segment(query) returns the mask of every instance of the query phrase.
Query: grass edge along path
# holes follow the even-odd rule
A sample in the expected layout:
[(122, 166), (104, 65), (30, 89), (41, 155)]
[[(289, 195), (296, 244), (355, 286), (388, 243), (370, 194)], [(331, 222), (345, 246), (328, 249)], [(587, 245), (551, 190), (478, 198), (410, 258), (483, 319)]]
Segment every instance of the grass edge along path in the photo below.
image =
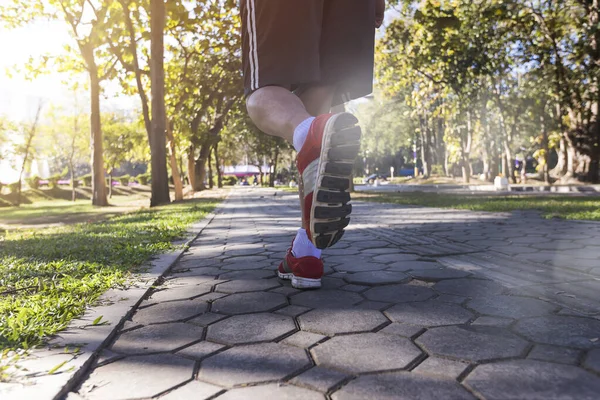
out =
[(600, 221), (600, 196), (546, 195), (539, 196), (533, 195), (507, 195), (457, 194), (422, 192), (369, 193), (364, 192), (354, 192), (352, 196), (353, 200), (419, 206), (493, 212), (510, 212), (518, 210), (538, 210), (544, 218), (562, 218), (572, 220)]
[(0, 351), (11, 349), (26, 349), (41, 343), (47, 337), (67, 327), (70, 321), (79, 316), (107, 290), (113, 287), (126, 286), (133, 273), (142, 272), (140, 266), (153, 255), (173, 249), (172, 242), (184, 236), (189, 226), (203, 218), (214, 209), (220, 199), (202, 198), (117, 216), (95, 224), (84, 223), (54, 228), (7, 231), (0, 236)]

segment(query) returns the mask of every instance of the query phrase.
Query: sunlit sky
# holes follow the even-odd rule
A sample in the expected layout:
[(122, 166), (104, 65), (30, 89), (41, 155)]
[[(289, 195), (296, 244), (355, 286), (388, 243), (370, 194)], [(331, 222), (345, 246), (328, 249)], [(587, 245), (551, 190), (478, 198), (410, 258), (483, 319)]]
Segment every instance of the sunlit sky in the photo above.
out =
[[(39, 59), (45, 54), (54, 55), (62, 54), (65, 43), (75, 46), (68, 32), (67, 25), (62, 21), (49, 22), (41, 21), (21, 28), (10, 30), (0, 27), (0, 115), (4, 114), (14, 120), (29, 120), (33, 118), (39, 101), (43, 100), (45, 104), (50, 104), (67, 108), (72, 107), (74, 94), (65, 81), (72, 81), (87, 82), (85, 75), (77, 76), (49, 72), (31, 81), (26, 80), (22, 74), (14, 73), (9, 77), (6, 70), (14, 71), (14, 67), (21, 68), (27, 63), (30, 58)], [(128, 108), (136, 107), (135, 100), (121, 98), (115, 99), (102, 99), (103, 109)]]

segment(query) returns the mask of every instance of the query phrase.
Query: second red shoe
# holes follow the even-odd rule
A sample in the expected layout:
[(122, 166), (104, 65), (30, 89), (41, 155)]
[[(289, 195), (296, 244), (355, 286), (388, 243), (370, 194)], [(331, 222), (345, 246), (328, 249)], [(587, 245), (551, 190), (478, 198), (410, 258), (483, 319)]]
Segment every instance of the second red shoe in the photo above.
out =
[(306, 139), (297, 157), (297, 164), (300, 175), (300, 188), (302, 203), (303, 226), (307, 231), (308, 236), (317, 248), (322, 249), (328, 248), (337, 243), (344, 233), (344, 229), (349, 223), (348, 217), (352, 210), (352, 205), (348, 204), (350, 200), (349, 188), (355, 159), (359, 151), (361, 132), (358, 121), (352, 114), (346, 113), (320, 115), (312, 123)]
[(284, 259), (280, 264), (278, 268), (278, 274), (279, 278), (291, 281), (293, 287), (299, 289), (316, 289), (321, 287), (321, 277), (323, 276), (324, 266), (323, 261), (318, 258), (310, 256), (296, 258), (293, 254), (291, 248), (289, 248)]

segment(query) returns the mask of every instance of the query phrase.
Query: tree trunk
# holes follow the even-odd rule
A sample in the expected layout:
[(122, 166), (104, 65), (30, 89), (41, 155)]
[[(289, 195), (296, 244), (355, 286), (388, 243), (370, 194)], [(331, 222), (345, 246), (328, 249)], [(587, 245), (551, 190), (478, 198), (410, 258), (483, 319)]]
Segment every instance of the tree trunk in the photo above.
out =
[(195, 183), (196, 179), (195, 168), (195, 149), (194, 145), (191, 145), (188, 149), (188, 157), (187, 161), (188, 167), (187, 173), (188, 171), (188, 183), (192, 191), (195, 191)]
[(213, 180), (214, 178), (212, 166), (212, 147), (209, 151), (209, 156), (207, 161), (208, 169), (208, 181), (209, 189), (211, 189), (211, 191), (214, 187), (214, 183)]
[(74, 164), (72, 158), (72, 156), (69, 162), (69, 165), (71, 181), (72, 201), (75, 202), (76, 200), (76, 192), (75, 187), (76, 189), (75, 179)]
[(103, 154), (103, 144), (101, 126), (100, 101), (100, 84), (96, 67), (93, 65), (91, 71), (89, 72), (90, 78), (91, 102), (91, 135), (92, 157), (91, 163), (92, 165), (92, 204), (96, 206), (108, 206), (106, 190)]
[(275, 153), (272, 162), (272, 171), (270, 171), (269, 184), (270, 188), (275, 186), (275, 181), (277, 170), (279, 154), (279, 149), (278, 145), (275, 149)]
[(199, 191), (206, 190), (205, 179), (206, 181), (206, 164), (209, 158), (210, 152), (210, 145), (204, 143), (200, 150), (200, 154), (195, 163), (195, 171), (194, 190)]
[(151, 54), (150, 67), (152, 104), (151, 108), (152, 116), (152, 128), (150, 144), (151, 154), (151, 172), (152, 176), (151, 191), (151, 207), (170, 203), (170, 198), (166, 159), (166, 117), (164, 87), (164, 42), (165, 8), (164, 0), (151, 0)]
[(545, 121), (544, 111), (542, 110), (540, 117), (540, 123), (542, 130), (542, 141), (541, 145), (543, 154), (539, 162), (542, 166), (542, 170), (540, 172), (540, 176), (546, 184), (550, 184), (549, 169), (548, 161), (549, 153), (549, 141), (548, 134)]
[(218, 188), (223, 188), (223, 181), (222, 176), (223, 178), (223, 173), (221, 170), (220, 162), (218, 152), (218, 143), (219, 142), (215, 143), (213, 151), (214, 151), (215, 165), (215, 166), (217, 173), (217, 184)]
[(561, 178), (565, 181), (567, 181), (575, 176), (575, 171), (577, 158), (576, 149), (568, 132), (564, 134), (567, 146), (567, 167), (566, 174)]
[(113, 185), (113, 181), (112, 168), (110, 174), (109, 172), (108, 183), (109, 181), (108, 188), (108, 198), (112, 199)]
[(472, 144), (472, 136), (471, 115), (470, 111), (467, 111), (467, 132), (466, 143), (463, 142), (462, 161), (461, 165), (463, 178), (464, 183), (470, 183), (471, 172), (470, 159), (470, 155)]
[(183, 186), (180, 172), (179, 171), (179, 167), (177, 161), (175, 144), (173, 132), (172, 130), (173, 126), (172, 122), (167, 122), (167, 134), (169, 149), (169, 154), (171, 170), (173, 178), (175, 193), (175, 201), (183, 201)]

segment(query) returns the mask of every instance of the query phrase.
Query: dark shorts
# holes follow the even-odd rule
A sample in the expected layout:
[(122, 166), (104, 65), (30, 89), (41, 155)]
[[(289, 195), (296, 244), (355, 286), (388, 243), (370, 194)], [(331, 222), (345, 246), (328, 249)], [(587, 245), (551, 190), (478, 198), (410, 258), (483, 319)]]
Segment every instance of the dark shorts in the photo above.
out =
[(264, 86), (282, 86), (296, 91), (317, 84), (335, 85), (338, 89), (333, 104), (338, 104), (367, 95), (372, 92), (373, 78), (375, 21), (375, 0), (241, 0), (244, 78), (246, 96)]

